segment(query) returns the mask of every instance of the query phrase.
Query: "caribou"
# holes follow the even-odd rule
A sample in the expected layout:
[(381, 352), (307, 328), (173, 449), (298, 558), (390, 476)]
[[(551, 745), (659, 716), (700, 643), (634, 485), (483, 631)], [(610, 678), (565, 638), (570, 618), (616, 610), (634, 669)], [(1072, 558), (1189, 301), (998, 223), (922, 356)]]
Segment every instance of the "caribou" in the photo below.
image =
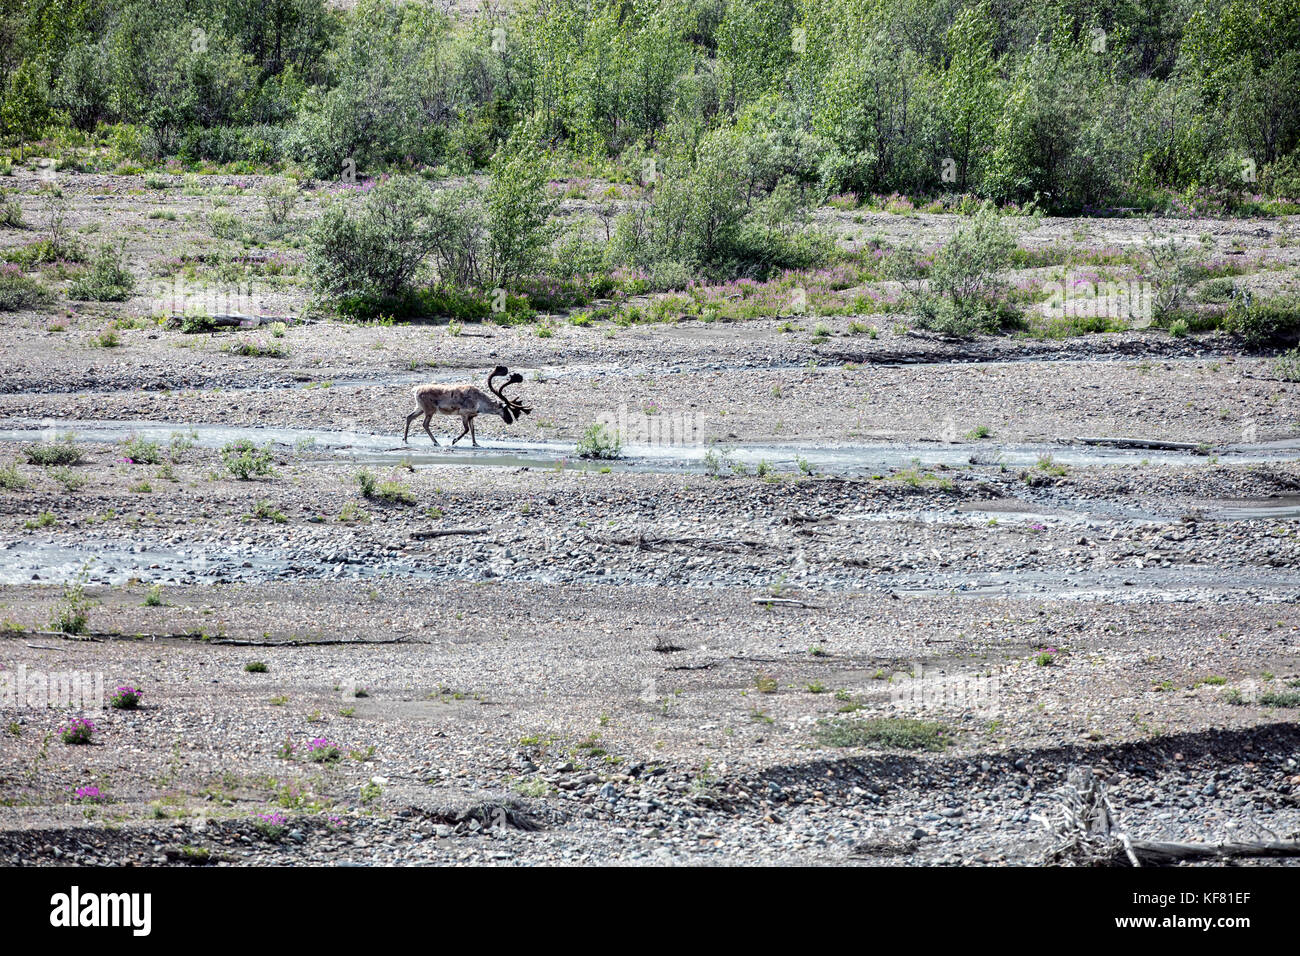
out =
[[(430, 420), (435, 413), (459, 416), (464, 426), (462, 432), (451, 441), (452, 446), (468, 433), (474, 447), (478, 447), (474, 426), (474, 418), (480, 414), (499, 415), (507, 425), (523, 415), (531, 413), (532, 408), (524, 405), (517, 399), (503, 394), (506, 387), (523, 382), (523, 375), (517, 372), (511, 374), (507, 367), (499, 365), (488, 376), (487, 387), (491, 395), (472, 385), (427, 384), (414, 387), (413, 392), (418, 407), (406, 419), (405, 443), (409, 442), (409, 427), (417, 417), (424, 415), (422, 426), (436, 447), (440, 444), (429, 428)], [(494, 380), (507, 376), (507, 381), (499, 386), (494, 386)]]

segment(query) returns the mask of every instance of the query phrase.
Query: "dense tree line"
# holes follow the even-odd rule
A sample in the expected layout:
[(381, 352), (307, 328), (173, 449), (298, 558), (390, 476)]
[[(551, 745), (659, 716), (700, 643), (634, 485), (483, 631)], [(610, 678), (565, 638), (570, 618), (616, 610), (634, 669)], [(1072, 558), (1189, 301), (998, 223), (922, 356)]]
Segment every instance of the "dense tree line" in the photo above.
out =
[[(1300, 197), (1300, 0), (1065, 0), (1042, 4), (995, 0), (522, 0), (508, 13), (457, 23), (430, 3), (369, 0), (342, 14), (315, 0), (0, 0), (0, 121), (10, 146), (44, 137), (98, 136), (143, 159), (296, 164), (325, 179), (357, 171), (444, 165), (456, 172), (482, 168), (524, 122), (540, 144), (599, 171), (645, 180), (646, 169), (699, 175), (684, 195), (664, 196), (654, 219), (624, 240), (635, 245), (674, 243), (672, 206), (709, 207), (710, 189), (743, 191), (746, 209), (779, 195), (969, 192), (1001, 202), (1038, 201), (1054, 209), (1150, 204), (1154, 197), (1256, 193)], [(735, 237), (740, 223), (719, 221), (702, 256), (719, 254), (715, 239)]]

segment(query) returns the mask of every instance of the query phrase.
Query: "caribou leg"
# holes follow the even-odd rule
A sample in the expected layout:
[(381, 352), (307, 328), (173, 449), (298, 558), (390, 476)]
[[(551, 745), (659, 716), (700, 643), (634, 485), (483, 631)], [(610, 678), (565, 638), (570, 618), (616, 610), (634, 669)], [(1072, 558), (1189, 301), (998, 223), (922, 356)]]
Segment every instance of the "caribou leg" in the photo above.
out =
[(464, 427), (463, 431), (454, 439), (453, 439), (451, 444), (453, 445), (462, 438), (469, 432), (472, 421), (472, 417), (463, 419)]
[(478, 447), (474, 423), (475, 419), (471, 418), (469, 422), (470, 432), (473, 447)]
[(435, 446), (439, 445), (436, 439), (433, 435), (429, 427), (430, 421), (432, 417), (432, 412), (426, 414), (423, 423), (423, 427)]
[(404, 443), (408, 441), (409, 437), (409, 428), (414, 419), (422, 414), (424, 410), (416, 408), (418, 409), (406, 417), (406, 429), (404, 435)]

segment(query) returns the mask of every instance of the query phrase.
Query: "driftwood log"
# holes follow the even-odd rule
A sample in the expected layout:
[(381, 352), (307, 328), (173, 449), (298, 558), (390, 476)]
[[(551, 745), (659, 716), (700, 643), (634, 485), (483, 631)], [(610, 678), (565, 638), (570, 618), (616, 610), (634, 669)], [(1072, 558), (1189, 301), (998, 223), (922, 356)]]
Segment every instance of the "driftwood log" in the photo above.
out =
[(1120, 448), (1175, 451), (1188, 451), (1195, 452), (1203, 450), (1206, 446), (1195, 443), (1137, 439), (1088, 437), (1079, 437), (1074, 439), (1074, 443), (1093, 446), (1106, 446)]
[(752, 603), (756, 605), (770, 605), (803, 608), (813, 608), (817, 606), (799, 600), (774, 597), (757, 597), (752, 599)]
[(739, 551), (747, 549), (765, 548), (767, 543), (759, 540), (720, 538), (714, 539), (687, 537), (654, 536), (640, 533), (634, 537), (628, 536), (602, 536), (586, 535), (585, 540), (593, 544), (610, 545), (635, 546), (638, 550), (652, 550), (668, 545), (677, 545), (710, 551)]
[(1062, 812), (1056, 821), (1037, 816), (1055, 839), (1044, 855), (1044, 863), (1095, 865), (1167, 865), (1185, 861), (1291, 857), (1300, 856), (1300, 841), (1225, 842), (1221, 843), (1152, 841), (1134, 839), (1117, 828), (1117, 821), (1104, 784), (1091, 772), (1078, 768), (1069, 772), (1066, 785), (1056, 793)]
[(489, 530), (485, 527), (461, 527), (459, 528), (436, 529), (411, 532), (410, 538), (414, 540), (426, 540), (455, 535), (475, 535), (485, 533)]

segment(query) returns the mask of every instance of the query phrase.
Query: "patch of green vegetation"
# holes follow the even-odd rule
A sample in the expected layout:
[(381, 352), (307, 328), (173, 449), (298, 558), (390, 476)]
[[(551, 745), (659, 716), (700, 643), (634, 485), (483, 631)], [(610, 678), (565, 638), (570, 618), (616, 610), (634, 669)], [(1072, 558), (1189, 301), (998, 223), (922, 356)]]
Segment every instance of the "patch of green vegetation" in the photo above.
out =
[(131, 438), (122, 443), (123, 457), (131, 463), (136, 464), (156, 465), (162, 463), (162, 453), (159, 443), (136, 436), (132, 436)]
[(18, 471), (18, 462), (14, 461), (4, 466), (0, 466), (0, 489), (8, 491), (18, 491), (27, 487), (27, 481)]
[(277, 341), (268, 342), (249, 338), (245, 338), (231, 343), (226, 347), (226, 351), (233, 355), (245, 357), (287, 359), (290, 353), (287, 346)]
[(26, 449), (25, 454), (29, 463), (42, 466), (66, 466), (79, 464), (82, 459), (80, 451), (76, 448), (70, 435), (66, 435), (60, 439), (53, 442), (37, 443)]
[(258, 449), (249, 439), (240, 439), (224, 446), (219, 453), (228, 473), (240, 480), (250, 480), (256, 477), (265, 477), (274, 475), (270, 445)]
[(1278, 356), (1274, 363), (1274, 374), (1283, 381), (1292, 382), (1300, 382), (1300, 349), (1293, 348)]
[(354, 522), (363, 523), (369, 521), (369, 516), (355, 501), (348, 501), (342, 506), (337, 521), (344, 523), (350, 523)]
[(26, 276), (18, 266), (7, 265), (0, 268), (0, 312), (8, 312), (38, 309), (51, 303), (55, 297), (39, 280)]
[(277, 508), (268, 500), (264, 499), (256, 503), (245, 518), (252, 520), (265, 520), (280, 524), (287, 522), (287, 518), (282, 511)]
[(75, 300), (102, 301), (123, 301), (131, 297), (136, 282), (130, 271), (122, 264), (122, 251), (109, 244), (104, 244), (99, 249), (86, 272), (71, 283), (68, 289), (68, 297)]
[[(73, 493), (85, 485), (86, 479), (79, 475), (68, 466), (54, 466), (46, 468), (46, 474), (57, 483), (68, 493)], [(0, 474), (0, 487), (3, 487), (3, 478)]]
[(616, 459), (622, 457), (622, 441), (618, 434), (601, 423), (594, 423), (584, 432), (574, 451), (578, 457), (586, 459)]
[(42, 511), (36, 518), (27, 520), (23, 525), (26, 530), (36, 530), (54, 526), (57, 522), (57, 518), (52, 512), (46, 511)]
[(206, 848), (190, 845), (186, 845), (181, 848), (181, 858), (187, 863), (191, 865), (206, 865), (212, 861), (212, 854), (210, 850)]
[(1067, 467), (1055, 461), (1054, 457), (1050, 453), (1040, 456), (1035, 466), (1040, 471), (1053, 476), (1061, 477), (1067, 475)]
[(89, 620), (89, 612), (95, 602), (85, 593), (85, 582), (89, 572), (89, 565), (82, 568), (76, 580), (64, 587), (60, 599), (55, 603), (50, 616), (50, 625), (53, 630), (69, 634), (80, 634), (86, 631)]
[(390, 504), (412, 506), (417, 503), (416, 497), (409, 487), (399, 482), (393, 481), (379, 481), (375, 475), (364, 469), (356, 474), (355, 478), (363, 496), (370, 500), (376, 500)]
[(546, 781), (538, 779), (516, 781), (512, 785), (512, 789), (523, 796), (534, 798), (543, 798), (552, 792), (552, 788)]
[(846, 718), (829, 718), (819, 721), (813, 733), (818, 742), (825, 746), (842, 747), (857, 747), (876, 746), (894, 749), (940, 751), (951, 743), (951, 733), (943, 724), (915, 719), (887, 717), (866, 719)]
[(1300, 690), (1270, 690), (1259, 695), (1259, 702), (1260, 706), (1291, 709), (1300, 707)]

